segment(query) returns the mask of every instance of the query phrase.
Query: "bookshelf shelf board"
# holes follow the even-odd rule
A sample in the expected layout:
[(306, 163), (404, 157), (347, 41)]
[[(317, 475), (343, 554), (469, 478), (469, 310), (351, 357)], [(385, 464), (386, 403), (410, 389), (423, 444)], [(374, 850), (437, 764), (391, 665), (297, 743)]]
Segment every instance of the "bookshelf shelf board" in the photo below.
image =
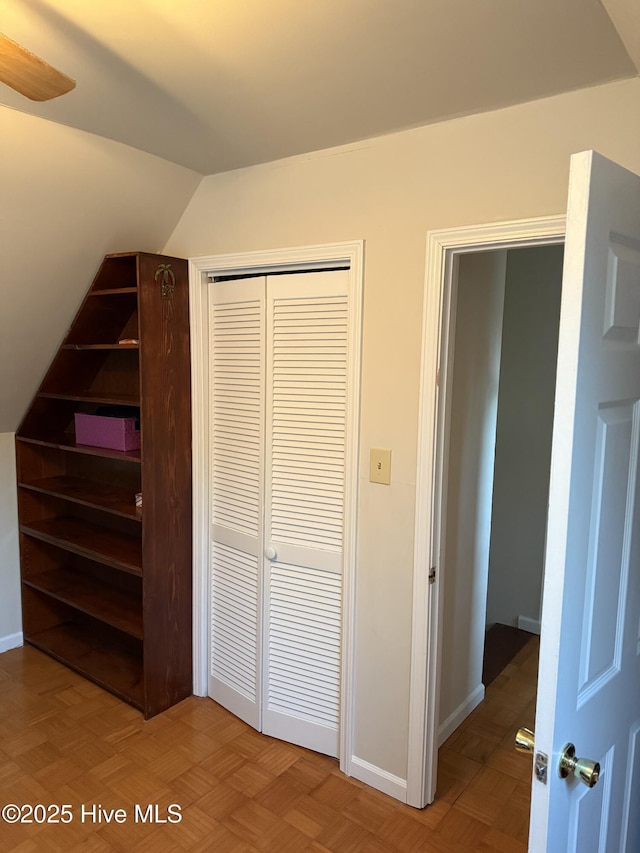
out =
[(135, 507), (135, 493), (126, 489), (72, 476), (56, 476), (19, 483), (20, 487), (41, 493), (50, 495), (82, 505), (95, 508), (117, 515), (141, 522), (141, 512)]
[(80, 519), (61, 517), (40, 520), (20, 525), (21, 532), (90, 559), (136, 575), (142, 575), (142, 557), (140, 541)]
[(61, 349), (75, 351), (80, 351), (89, 350), (93, 351), (102, 350), (139, 350), (139, 344), (116, 344), (66, 344), (61, 347)]
[(39, 392), (38, 396), (50, 399), (66, 400), (99, 404), (116, 405), (139, 406), (140, 402), (139, 395), (121, 394), (103, 394), (87, 392), (82, 392), (78, 394), (65, 393)]
[(137, 287), (123, 287), (121, 288), (98, 289), (90, 291), (89, 296), (94, 297), (100, 297), (118, 294), (137, 294)]
[(26, 639), (30, 643), (140, 710), (144, 709), (143, 698), (142, 671), (141, 658), (125, 645), (114, 641), (106, 641), (103, 637), (95, 638), (89, 633), (72, 623), (63, 623), (54, 627), (28, 635)]
[(138, 639), (143, 638), (141, 600), (130, 593), (105, 584), (91, 577), (64, 567), (56, 570), (42, 573), (24, 580), (25, 584)]
[(48, 440), (21, 436), (17, 436), (17, 441), (20, 441), (45, 446), (52, 447), (66, 451), (79, 453), (88, 455), (120, 460), (139, 464), (141, 460), (141, 453), (140, 449), (128, 451), (120, 451), (86, 445), (76, 444), (74, 439), (67, 435), (63, 435)]

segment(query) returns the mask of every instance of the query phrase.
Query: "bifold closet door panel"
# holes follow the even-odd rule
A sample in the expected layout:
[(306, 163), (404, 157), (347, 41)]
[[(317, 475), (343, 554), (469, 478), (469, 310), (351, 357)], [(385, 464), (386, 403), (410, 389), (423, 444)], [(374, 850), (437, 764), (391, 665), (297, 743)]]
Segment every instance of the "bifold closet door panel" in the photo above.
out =
[(338, 754), (343, 532), (344, 510), (348, 322), (348, 274), (345, 270), (269, 277), (267, 284), (267, 336), (265, 478), (265, 565), (263, 653), (263, 732), (334, 756)]
[(209, 409), (211, 506), (210, 531), (210, 650), (209, 695), (253, 727), (260, 729), (261, 620), (262, 604), (261, 573), (262, 569), (263, 513), (265, 341), (265, 277), (216, 283), (209, 286)]

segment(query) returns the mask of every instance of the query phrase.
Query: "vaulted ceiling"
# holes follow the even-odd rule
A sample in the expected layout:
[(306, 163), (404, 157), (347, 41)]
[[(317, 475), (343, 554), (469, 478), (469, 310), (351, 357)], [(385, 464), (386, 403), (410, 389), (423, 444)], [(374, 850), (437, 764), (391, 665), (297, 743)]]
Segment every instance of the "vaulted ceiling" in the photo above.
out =
[(206, 175), (341, 144), (470, 113), (480, 112), (638, 74), (640, 63), (640, 4), (635, 0), (454, 0), (174, 0), (3, 0), (1, 30), (77, 80), (77, 89), (59, 99), (35, 104), (0, 83), (0, 104), (122, 142)]

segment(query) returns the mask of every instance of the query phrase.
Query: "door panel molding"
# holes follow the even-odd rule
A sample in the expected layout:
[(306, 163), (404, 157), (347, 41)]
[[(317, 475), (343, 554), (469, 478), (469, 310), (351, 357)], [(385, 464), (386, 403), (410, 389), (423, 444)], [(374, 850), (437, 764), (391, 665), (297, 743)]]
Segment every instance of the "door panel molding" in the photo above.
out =
[(445, 397), (448, 390), (446, 355), (449, 350), (453, 292), (459, 255), (472, 252), (550, 245), (564, 242), (566, 216), (560, 215), (428, 232), (427, 238), (422, 343), (414, 552), (413, 597), (407, 781), (407, 803), (421, 809), (435, 797), (439, 688), (439, 675), (441, 626), (439, 616), (443, 603), (443, 586), (437, 570), (435, 583), (430, 584), (429, 575), (432, 565), (438, 567), (440, 548), (441, 505), (443, 496), (446, 429), (443, 419), (446, 408)]
[(193, 463), (194, 645), (194, 694), (207, 696), (209, 609), (208, 571), (210, 510), (209, 497), (208, 407), (207, 398), (209, 385), (207, 287), (212, 277), (279, 272), (298, 272), (343, 266), (349, 269), (349, 327), (350, 355), (347, 368), (347, 384), (352, 390), (347, 401), (347, 421), (344, 512), (345, 526), (343, 547), (344, 567), (342, 586), (343, 615), (341, 632), (340, 769), (350, 776), (353, 753), (353, 731), (356, 561), (359, 433), (364, 241), (347, 242), (242, 253), (213, 255), (193, 258), (189, 261), (193, 415), (192, 420)]

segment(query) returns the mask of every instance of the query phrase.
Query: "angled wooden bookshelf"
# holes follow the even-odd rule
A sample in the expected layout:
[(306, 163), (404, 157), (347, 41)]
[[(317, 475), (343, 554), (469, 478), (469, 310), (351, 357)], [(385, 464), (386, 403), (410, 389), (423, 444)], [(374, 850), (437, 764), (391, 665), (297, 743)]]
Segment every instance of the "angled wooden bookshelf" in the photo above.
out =
[[(106, 256), (17, 433), (16, 438), (24, 641), (36, 646), (152, 717), (192, 693), (191, 466), (191, 417), (187, 262), (181, 259), (139, 252)], [(106, 449), (76, 442), (74, 414), (121, 412), (123, 406), (140, 417), (141, 448), (130, 451)], [(136, 508), (135, 494), (143, 493), (143, 508)]]

